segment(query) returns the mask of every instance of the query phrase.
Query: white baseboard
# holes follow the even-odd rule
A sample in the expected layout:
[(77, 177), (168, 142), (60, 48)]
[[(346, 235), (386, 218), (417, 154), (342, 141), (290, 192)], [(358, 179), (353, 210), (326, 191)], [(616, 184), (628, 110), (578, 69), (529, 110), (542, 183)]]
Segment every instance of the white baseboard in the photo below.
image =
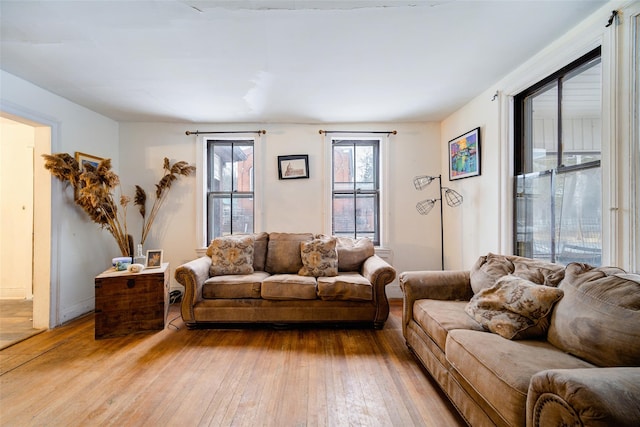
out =
[(84, 300), (70, 307), (67, 307), (61, 310), (60, 314), (59, 325), (69, 321), (86, 314), (94, 310), (95, 308), (95, 301), (93, 297)]

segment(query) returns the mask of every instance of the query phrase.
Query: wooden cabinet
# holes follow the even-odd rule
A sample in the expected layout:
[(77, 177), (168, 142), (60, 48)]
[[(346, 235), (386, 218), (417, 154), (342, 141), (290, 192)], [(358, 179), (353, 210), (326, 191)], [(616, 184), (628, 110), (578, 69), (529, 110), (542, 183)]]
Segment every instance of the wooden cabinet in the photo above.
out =
[(137, 332), (159, 330), (164, 329), (169, 305), (169, 263), (163, 263), (161, 267), (146, 269), (139, 273), (131, 273), (124, 271), (107, 270), (95, 278), (95, 338), (99, 339), (126, 335)]

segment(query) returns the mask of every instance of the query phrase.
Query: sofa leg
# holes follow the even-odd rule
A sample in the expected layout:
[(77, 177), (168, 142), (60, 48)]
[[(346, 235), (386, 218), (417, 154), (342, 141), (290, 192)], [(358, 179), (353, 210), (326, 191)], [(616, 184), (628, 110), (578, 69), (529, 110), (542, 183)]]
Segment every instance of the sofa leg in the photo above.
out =
[(373, 325), (375, 330), (379, 330), (383, 329), (385, 322), (374, 322), (374, 324)]

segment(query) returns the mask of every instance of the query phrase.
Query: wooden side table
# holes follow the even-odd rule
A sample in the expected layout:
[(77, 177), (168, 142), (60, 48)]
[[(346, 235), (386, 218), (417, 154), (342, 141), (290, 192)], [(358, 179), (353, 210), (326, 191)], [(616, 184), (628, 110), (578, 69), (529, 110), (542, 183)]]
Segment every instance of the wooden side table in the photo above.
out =
[(126, 271), (116, 271), (112, 268), (102, 273), (95, 278), (95, 339), (107, 338), (126, 335), (137, 332), (159, 330), (164, 329), (169, 305), (169, 263), (163, 263), (160, 268), (148, 268), (139, 273), (130, 273)]

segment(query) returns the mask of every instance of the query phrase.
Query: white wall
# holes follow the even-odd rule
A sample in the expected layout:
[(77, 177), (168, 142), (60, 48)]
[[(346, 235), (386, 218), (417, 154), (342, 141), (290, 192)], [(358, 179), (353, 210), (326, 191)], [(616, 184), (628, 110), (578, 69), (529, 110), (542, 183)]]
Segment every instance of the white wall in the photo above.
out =
[[(469, 269), (478, 257), (490, 251), (500, 252), (500, 241), (501, 225), (505, 222), (501, 210), (502, 200), (500, 190), (500, 182), (502, 167), (500, 163), (499, 106), (498, 98), (494, 100), (494, 91), (488, 90), (479, 96), (461, 110), (441, 123), (441, 132), (443, 185), (454, 189), (464, 197), (463, 205), (453, 208), (445, 205), (445, 269)], [(451, 181), (448, 180), (448, 145), (449, 141), (477, 127), (480, 127), (480, 155), (481, 159), (480, 176)]]
[[(513, 153), (512, 104), (513, 96), (602, 44), (603, 84), (603, 142), (602, 146), (603, 200), (603, 262), (633, 270), (640, 250), (638, 241), (631, 242), (629, 238), (638, 232), (633, 229), (639, 215), (634, 189), (638, 187), (638, 175), (630, 172), (639, 165), (637, 131), (633, 127), (637, 120), (631, 118), (631, 74), (630, 57), (637, 45), (630, 42), (634, 34), (631, 25), (640, 8), (638, 2), (632, 3), (622, 10), (620, 20), (610, 28), (604, 27), (612, 11), (621, 2), (611, 2), (556, 41), (443, 121), (441, 125), (441, 144), (445, 148), (449, 140), (476, 127), (481, 126), (482, 146), (482, 175), (449, 184), (466, 197), (462, 208), (450, 209), (445, 224), (446, 241), (445, 252), (447, 269), (469, 269), (478, 257), (490, 251), (498, 253), (512, 253), (512, 201)], [(446, 173), (449, 161), (444, 153), (442, 157), (442, 171)]]
[[(318, 130), (397, 130), (398, 134), (390, 137), (388, 157), (388, 241), (386, 246), (392, 251), (392, 262), (397, 271), (440, 268), (440, 248), (439, 219), (436, 211), (428, 216), (419, 216), (414, 205), (420, 200), (437, 196), (437, 186), (419, 193), (413, 188), (412, 180), (415, 175), (440, 173), (439, 124), (386, 123), (382, 124), (239, 124), (186, 124), (120, 123), (121, 178), (125, 189), (133, 194), (134, 185), (141, 185), (150, 194), (161, 175), (163, 158), (167, 157), (173, 161), (184, 160), (195, 166), (197, 147), (202, 141), (202, 136), (186, 136), (184, 131), (237, 131), (265, 129), (267, 133), (259, 139), (262, 163), (256, 167), (256, 181), (262, 180), (263, 204), (256, 209), (262, 212), (256, 219), (256, 229), (265, 231), (330, 233), (323, 227), (330, 208), (325, 203), (326, 182), (330, 182), (324, 167), (324, 138)], [(196, 218), (196, 179), (189, 177), (179, 180), (158, 218), (145, 245), (145, 249), (161, 248), (173, 271), (179, 265), (196, 257), (196, 249), (200, 248), (197, 235)], [(278, 180), (277, 155), (308, 154), (310, 163), (310, 178), (299, 180)], [(133, 228), (139, 231), (139, 213), (131, 207), (129, 217)], [(391, 297), (401, 297), (397, 282), (387, 288)], [(135, 232), (133, 237), (139, 242), (139, 233)]]
[[(111, 258), (120, 254), (115, 241), (110, 235), (88, 220), (85, 214), (74, 205), (72, 191), (61, 186), (57, 180), (52, 179), (52, 246), (51, 264), (53, 308), (49, 325), (55, 326), (94, 309), (94, 277), (110, 266)], [(117, 172), (119, 154), (118, 137), (118, 123), (38, 87), (0, 69), (0, 111), (52, 126), (52, 151), (73, 153), (79, 151), (99, 156), (112, 158)], [(43, 167), (41, 162), (34, 167)]]

